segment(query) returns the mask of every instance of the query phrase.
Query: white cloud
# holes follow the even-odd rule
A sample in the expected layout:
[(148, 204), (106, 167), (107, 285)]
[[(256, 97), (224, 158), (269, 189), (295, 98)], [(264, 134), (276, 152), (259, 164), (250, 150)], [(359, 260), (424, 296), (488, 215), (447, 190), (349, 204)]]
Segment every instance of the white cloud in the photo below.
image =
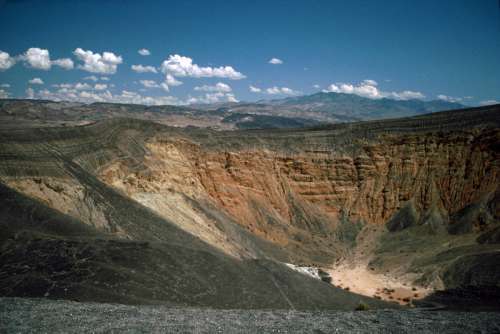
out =
[(80, 82), (76, 83), (73, 87), (74, 89), (79, 90), (85, 90), (92, 89), (92, 86), (88, 85), (90, 84), (84, 83), (78, 83)]
[(153, 73), (157, 73), (157, 71), (155, 67), (151, 66), (146, 66), (142, 65), (138, 64), (140, 65), (132, 65), (131, 68), (134, 72), (141, 73), (146, 73), (148, 72)]
[(230, 93), (231, 94), (227, 94), (225, 95), (228, 102), (232, 102), (236, 103), (240, 101), (236, 99), (235, 95)]
[(53, 65), (58, 66), (64, 69), (68, 70), (73, 69), (74, 65), (73, 61), (69, 58), (64, 58), (53, 60), (50, 59), (50, 54), (48, 50), (34, 47), (35, 48), (30, 48), (23, 54), (17, 57), (22, 60), (25, 61), (26, 65), (32, 68), (42, 70), (50, 70)]
[(183, 84), (182, 82), (178, 80), (173, 76), (170, 74), (166, 74), (166, 76), (165, 81), (167, 85), (172, 86), (178, 86)]
[(60, 67), (64, 69), (69, 70), (74, 68), (74, 64), (72, 60), (69, 58), (63, 58), (61, 59), (57, 59), (51, 62), (52, 64)]
[(500, 104), (500, 101), (495, 100), (491, 99), (492, 100), (486, 100), (480, 101), (480, 103), (479, 104), (483, 106), (489, 105)]
[(141, 85), (142, 85), (147, 88), (157, 88), (159, 87), (158, 83), (153, 80), (140, 80)]
[(6, 99), (10, 97), (10, 93), (3, 89), (0, 89), (0, 99)]
[(30, 87), (28, 88), (27, 88), (25, 92), (26, 94), (26, 98), (29, 99), (33, 99), (35, 98), (35, 94), (34, 90)]
[(216, 83), (218, 84), (212, 86), (208, 85), (198, 86), (194, 87), (194, 90), (199, 91), (214, 92), (218, 92), (227, 93), (232, 91), (232, 88), (228, 85), (221, 82)]
[(259, 93), (263, 90), (262, 89), (251, 85), (250, 84), (249, 89), (252, 93)]
[(109, 87), (108, 86), (107, 84), (95, 84), (94, 87), (94, 89), (100, 91), (105, 90)]
[(136, 92), (124, 90), (119, 94), (112, 94), (109, 90), (99, 91), (87, 91), (89, 90), (80, 91), (73, 89), (61, 88), (55, 91), (44, 89), (37, 92), (30, 88), (26, 92), (27, 98), (44, 99), (58, 101), (67, 101), (88, 103), (101, 102), (135, 104), (152, 105), (183, 105), (188, 103), (172, 96), (158, 96), (154, 97), (148, 96), (144, 96)]
[(29, 48), (21, 57), (29, 66), (36, 69), (45, 70), (49, 70), (52, 64), (50, 58), (49, 51), (45, 49), (35, 48)]
[(270, 87), (266, 89), (262, 89), (258, 87), (251, 85), (250, 84), (249, 89), (252, 93), (262, 93), (272, 95), (297, 95), (301, 93), (300, 91), (296, 91), (290, 88), (286, 87), (280, 87), (276, 86)]
[(295, 91), (287, 87), (279, 87), (275, 86), (273, 87), (268, 88), (264, 91), (268, 94), (273, 95), (281, 94), (284, 95), (296, 95), (301, 93), (297, 91)]
[(436, 97), (440, 100), (442, 100), (448, 102), (459, 102), (463, 101), (463, 98), (457, 97), (453, 97), (442, 94), (441, 94)]
[(160, 86), (164, 91), (169, 92), (169, 85), (165, 82), (164, 82), (160, 84)]
[(84, 76), (83, 80), (87, 80), (96, 82), (96, 81), (100, 80), (94, 75), (89, 76), (85, 77)]
[(139, 50), (138, 49), (138, 53), (143, 56), (149, 56), (151, 54), (149, 50), (144, 48)]
[(191, 58), (179, 55), (170, 55), (168, 59), (164, 60), (161, 66), (162, 73), (169, 74), (174, 76), (183, 77), (193, 77), (197, 78), (206, 77), (213, 77), (226, 78), (234, 80), (244, 79), (245, 77), (243, 74), (237, 71), (232, 66), (210, 67), (201, 67), (197, 64), (193, 64), (193, 60)]
[(83, 65), (79, 65), (78, 68), (93, 73), (113, 74), (116, 73), (117, 66), (123, 62), (122, 57), (111, 52), (103, 52), (103, 54), (95, 53), (89, 50), (86, 51), (80, 48), (76, 48), (73, 53), (79, 60), (83, 62)]
[(275, 58), (271, 58), (273, 59), (270, 59), (268, 63), (276, 65), (283, 64), (283, 61), (281, 59)]
[(110, 79), (110, 78), (105, 76), (101, 76), (100, 79), (103, 81), (109, 81)]
[(44, 84), (43, 80), (37, 77), (38, 78), (34, 78), (28, 81), (30, 82), (28, 83), (33, 84), (42, 85)]
[(162, 83), (160, 85), (161, 88), (168, 92), (170, 86), (178, 86), (183, 84), (184, 83), (178, 80), (172, 75), (167, 73), (165, 79), (166, 80)]
[(214, 92), (216, 93), (207, 93), (201, 96), (195, 97), (191, 97), (187, 100), (188, 104), (209, 104), (221, 102), (238, 102), (234, 94), (230, 93)]
[(406, 91), (398, 92), (393, 92), (389, 93), (388, 97), (398, 100), (402, 100), (419, 99), (424, 99), (426, 95), (424, 95), (420, 92), (405, 90)]
[[(64, 89), (68, 91), (76, 91), (91, 90), (95, 89), (98, 90), (102, 90), (103, 88), (102, 84), (97, 84), (94, 86), (92, 86), (87, 83), (82, 83), (79, 82), (75, 83), (67, 83), (55, 84), (51, 86), (56, 88), (63, 89)], [(108, 85), (103, 85), (106, 86)]]
[(15, 58), (11, 57), (8, 52), (0, 51), (0, 71), (3, 71), (8, 69), (13, 66), (16, 62)]
[(320, 85), (316, 84), (315, 85), (314, 83), (313, 88), (318, 89), (320, 88)]
[(366, 79), (362, 81), (362, 84), (372, 86), (377, 86), (378, 84), (375, 80), (367, 79)]
[(422, 93), (408, 90), (400, 92), (387, 92), (379, 90), (377, 86), (378, 85), (376, 81), (367, 79), (356, 85), (345, 83), (330, 84), (323, 92), (331, 92), (348, 94), (352, 94), (372, 99), (390, 98), (398, 100), (418, 99), (422, 99), (426, 97)]
[(12, 86), (10, 84), (6, 83), (2, 84), (0, 84), (0, 87), (5, 88), (9, 88)]

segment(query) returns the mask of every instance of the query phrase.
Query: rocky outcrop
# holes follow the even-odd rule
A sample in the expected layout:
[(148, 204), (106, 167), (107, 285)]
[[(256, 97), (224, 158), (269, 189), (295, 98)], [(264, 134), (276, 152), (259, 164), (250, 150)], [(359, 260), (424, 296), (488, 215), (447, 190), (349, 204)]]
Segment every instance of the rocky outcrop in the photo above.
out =
[[(191, 216), (190, 223), (181, 224), (191, 232), (214, 244), (222, 245), (223, 233), (214, 239), (211, 235), (209, 220), (189, 208), (188, 198), (210, 203), (254, 235), (302, 255), (301, 260), (329, 263), (345, 255), (347, 241), (339, 237), (339, 227), (342, 220), (356, 225), (388, 223), (389, 230), (396, 231), (415, 225), (423, 225), (434, 231), (467, 225), (466, 233), (484, 229), (486, 223), (494, 224), (498, 217), (470, 219), (471, 214), (464, 216), (463, 212), (481, 202), (492, 204), (485, 200), (498, 189), (500, 158), (497, 150), (500, 134), (499, 130), (490, 130), (418, 135), (390, 135), (364, 142), (356, 152), (350, 155), (333, 151), (318, 151), (304, 150), (299, 153), (287, 154), (278, 150), (261, 149), (217, 150), (189, 139), (160, 136), (153, 137), (145, 144), (146, 153), (139, 169), (125, 161), (109, 164), (99, 171), (100, 178), (106, 183), (122, 190), (128, 195), (166, 217), (175, 217), (174, 221), (184, 220), (177, 212), (182, 212), (182, 217)], [(238, 141), (234, 137), (227, 141)]]

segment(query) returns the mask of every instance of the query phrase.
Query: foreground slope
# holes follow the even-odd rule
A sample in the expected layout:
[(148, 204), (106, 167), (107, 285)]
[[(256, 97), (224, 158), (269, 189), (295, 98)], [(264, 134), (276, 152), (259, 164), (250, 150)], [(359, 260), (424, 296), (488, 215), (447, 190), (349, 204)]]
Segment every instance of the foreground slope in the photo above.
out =
[(389, 332), (400, 333), (472, 333), (476, 332), (495, 333), (500, 332), (500, 320), (498, 313), (484, 312), (473, 313), (459, 312), (407, 310), (383, 310), (359, 312), (355, 311), (302, 311), (280, 310), (220, 310), (192, 308), (176, 308), (161, 306), (137, 306), (110, 304), (80, 303), (75, 302), (10, 298), (0, 298), (0, 331), (23, 333), (79, 333), (83, 331), (93, 331), (97, 328), (104, 332), (128, 332), (149, 333), (153, 332), (170, 333), (333, 333), (385, 333)]

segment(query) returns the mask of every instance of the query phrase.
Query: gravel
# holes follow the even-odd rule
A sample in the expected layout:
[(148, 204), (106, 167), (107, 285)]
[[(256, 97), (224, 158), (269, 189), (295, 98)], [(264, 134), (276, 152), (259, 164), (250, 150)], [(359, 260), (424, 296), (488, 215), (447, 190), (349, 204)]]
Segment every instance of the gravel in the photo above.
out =
[(313, 311), (265, 310), (227, 310), (192, 308), (174, 308), (166, 306), (136, 306), (116, 304), (84, 303), (42, 299), (0, 298), (0, 333), (75, 333), (79, 332), (92, 333), (116, 332), (125, 333), (500, 333), (500, 313), (488, 312), (457, 312), (413, 310), (341, 311)]

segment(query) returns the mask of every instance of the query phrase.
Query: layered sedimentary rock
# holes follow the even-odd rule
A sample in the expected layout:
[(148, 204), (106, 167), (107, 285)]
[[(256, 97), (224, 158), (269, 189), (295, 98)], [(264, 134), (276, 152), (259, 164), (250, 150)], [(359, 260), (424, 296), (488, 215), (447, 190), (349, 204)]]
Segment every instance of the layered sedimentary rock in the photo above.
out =
[[(446, 225), (455, 223), (454, 216), (470, 204), (478, 202), (494, 193), (498, 189), (500, 158), (496, 148), (500, 140), (500, 133), (498, 130), (444, 134), (387, 136), (364, 146), (354, 155), (338, 155), (334, 152), (303, 152), (287, 156), (279, 152), (264, 150), (249, 150), (233, 152), (206, 150), (201, 146), (185, 140), (153, 138), (146, 146), (148, 150), (144, 160), (144, 170), (132, 171), (122, 164), (113, 164), (100, 170), (101, 178), (107, 183), (122, 189), (128, 194), (137, 198), (147, 193), (171, 193), (170, 197), (166, 195), (165, 201), (173, 200), (175, 192), (210, 201), (254, 234), (281, 245), (292, 243), (304, 233), (324, 241), (332, 239), (339, 221), (346, 218), (353, 224), (385, 224), (402, 208), (413, 213), (413, 218), (405, 220), (405, 224), (424, 223), (430, 219)], [(479, 222), (474, 228), (480, 229)]]

